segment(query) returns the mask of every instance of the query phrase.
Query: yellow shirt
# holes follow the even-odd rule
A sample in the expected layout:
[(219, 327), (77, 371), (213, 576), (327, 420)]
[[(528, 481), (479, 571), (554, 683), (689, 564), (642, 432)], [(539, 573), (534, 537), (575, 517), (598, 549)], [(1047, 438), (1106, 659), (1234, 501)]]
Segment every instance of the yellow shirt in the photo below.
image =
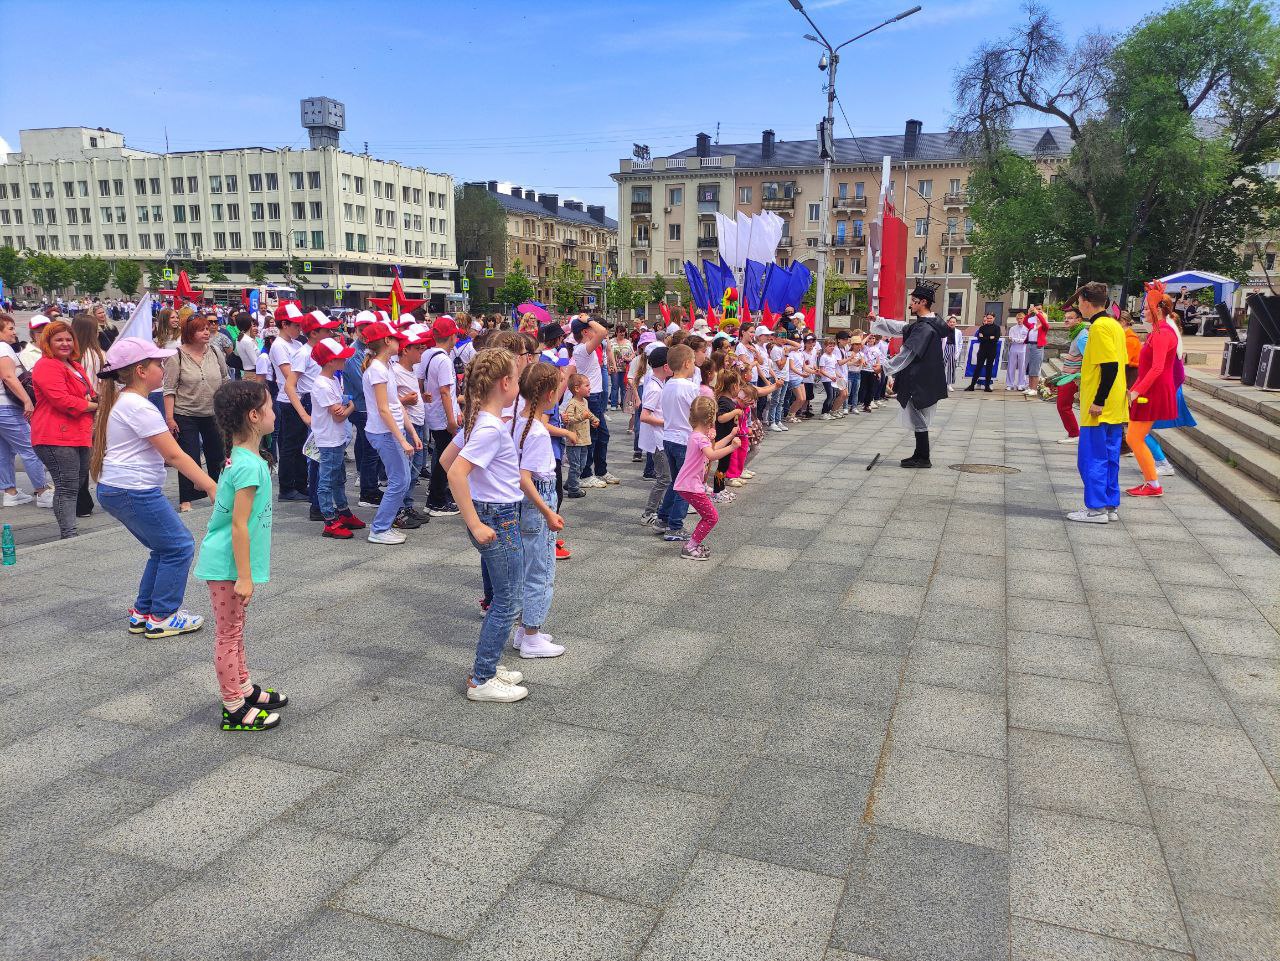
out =
[[(1092, 320), (1082, 362), (1079, 399), (1081, 413), (1080, 426), (1091, 427), (1101, 424), (1125, 424), (1130, 419), (1124, 370), (1127, 360), (1127, 350), (1124, 329), (1110, 314), (1102, 313)], [(1093, 403), (1101, 383), (1101, 364), (1116, 363), (1116, 377), (1107, 396), (1100, 417), (1090, 415), (1089, 408)]]

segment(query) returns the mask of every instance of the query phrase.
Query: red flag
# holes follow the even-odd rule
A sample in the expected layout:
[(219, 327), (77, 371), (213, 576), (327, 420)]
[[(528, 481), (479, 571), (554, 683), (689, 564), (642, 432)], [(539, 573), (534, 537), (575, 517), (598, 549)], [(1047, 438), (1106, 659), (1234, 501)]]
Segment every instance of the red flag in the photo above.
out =
[(740, 316), (740, 333), (745, 331), (752, 323), (752, 318), (749, 309), (744, 301), (741, 307)]
[(816, 329), (815, 326), (815, 307), (802, 308), (802, 314), (805, 324), (811, 331)]
[(686, 330), (691, 329), (696, 318), (695, 306), (691, 300), (686, 312), (684, 327)]
[(775, 318), (767, 304), (764, 304), (761, 323), (771, 330), (774, 328), (775, 322)]
[(671, 319), (671, 314), (670, 307), (665, 302), (659, 303), (659, 310), (665, 324), (669, 324)]
[(706, 319), (708, 327), (715, 331), (719, 326), (719, 319), (714, 309), (708, 307)]

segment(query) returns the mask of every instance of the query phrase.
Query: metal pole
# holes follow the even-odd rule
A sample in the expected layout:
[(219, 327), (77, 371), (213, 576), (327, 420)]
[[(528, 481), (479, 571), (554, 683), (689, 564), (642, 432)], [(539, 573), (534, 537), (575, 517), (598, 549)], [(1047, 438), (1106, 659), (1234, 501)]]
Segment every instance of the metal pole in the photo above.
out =
[(824, 134), (830, 141), (831, 146), (823, 165), (823, 188), (819, 221), (820, 225), (817, 290), (815, 301), (815, 335), (821, 339), (825, 330), (825, 296), (828, 255), (828, 236), (831, 178), (835, 140), (833, 133), (833, 119), (836, 71), (839, 57), (833, 50), (830, 55), (828, 70), (827, 106)]

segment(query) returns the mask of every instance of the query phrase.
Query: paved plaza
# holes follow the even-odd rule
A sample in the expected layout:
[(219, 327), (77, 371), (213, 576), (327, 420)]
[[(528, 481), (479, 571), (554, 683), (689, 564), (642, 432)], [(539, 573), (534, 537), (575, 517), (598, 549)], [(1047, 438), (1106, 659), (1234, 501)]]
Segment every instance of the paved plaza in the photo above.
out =
[[(0, 649), (3, 659), (0, 957), (17, 961), (432, 959), (866, 961), (1243, 961), (1277, 956), (1280, 884), (1280, 558), (1190, 482), (1171, 477), (1162, 499), (1123, 504), (1121, 524), (1066, 524), (1081, 488), (1052, 405), (979, 392), (940, 405), (931, 471), (899, 470), (907, 445), (893, 409), (768, 436), (751, 483), (722, 513), (708, 564), (687, 562), (636, 523), (645, 492), (620, 417), (611, 417), (621, 485), (564, 505), (573, 559), (560, 565), (550, 629), (569, 651), (559, 660), (520, 662), (532, 694), (519, 705), (471, 704), (461, 694), (479, 626), (479, 564), (458, 519), (435, 520), (398, 549), (322, 540), (301, 504), (277, 507), (272, 582), (256, 593), (249, 617), (249, 665), (293, 699), (279, 731), (251, 736), (219, 732), (210, 625), (199, 635), (155, 643), (127, 636), (122, 623), (144, 556), (129, 534), (109, 522), (73, 541), (21, 547), (18, 566), (0, 573)], [(1005, 465), (1017, 473), (958, 473), (959, 463)], [(208, 612), (204, 585), (192, 581), (188, 606)], [(207, 511), (186, 515), (198, 534)]]

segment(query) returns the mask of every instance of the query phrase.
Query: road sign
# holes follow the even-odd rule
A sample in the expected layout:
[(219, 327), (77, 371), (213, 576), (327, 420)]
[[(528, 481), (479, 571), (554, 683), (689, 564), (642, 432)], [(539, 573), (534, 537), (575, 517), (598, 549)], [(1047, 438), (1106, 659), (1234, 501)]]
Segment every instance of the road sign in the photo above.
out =
[(597, 278), (602, 276), (602, 267), (598, 265), (594, 269), (594, 274)]
[(335, 288), (335, 302), (342, 302), (344, 292), (342, 288)]
[(596, 306), (596, 297), (593, 295), (588, 295), (588, 306), (592, 307)]
[(462, 291), (469, 291), (470, 285), (469, 278), (464, 278), (461, 283)]
[(170, 268), (164, 268), (162, 274), (164, 281), (172, 281), (174, 278), (174, 271)]
[(312, 263), (309, 261), (303, 261), (303, 272), (308, 273), (312, 272)]
[(494, 268), (490, 267), (486, 267), (484, 270), (484, 278), (489, 279), (495, 277)]

